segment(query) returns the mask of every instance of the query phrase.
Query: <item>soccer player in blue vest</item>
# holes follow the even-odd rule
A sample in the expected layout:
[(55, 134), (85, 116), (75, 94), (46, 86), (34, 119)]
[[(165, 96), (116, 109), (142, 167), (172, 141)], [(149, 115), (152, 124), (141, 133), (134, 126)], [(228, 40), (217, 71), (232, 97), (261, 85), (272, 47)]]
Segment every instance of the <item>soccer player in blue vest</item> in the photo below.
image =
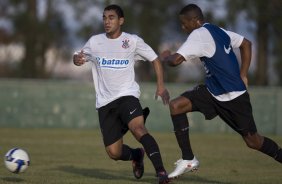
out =
[[(200, 60), (204, 66), (206, 73), (205, 84), (196, 86), (193, 90), (185, 92), (178, 97), (169, 102), (170, 112), (176, 138), (182, 153), (182, 158), (176, 162), (176, 167), (174, 171), (169, 174), (169, 178), (174, 178), (186, 172), (193, 171), (199, 167), (199, 162), (192, 152), (189, 137), (189, 125), (186, 113), (197, 111), (203, 113), (206, 119), (210, 120), (218, 116), (234, 130), (241, 135), (248, 147), (259, 151), (270, 156), (281, 163), (282, 161), (282, 149), (272, 140), (259, 134), (256, 127), (252, 113), (252, 108), (249, 95), (247, 91), (248, 82), (247, 75), (251, 60), (251, 42), (242, 36), (236, 33), (222, 29), (217, 26), (204, 22), (204, 17), (200, 8), (194, 4), (189, 4), (180, 11), (180, 19), (183, 30), (189, 34), (187, 39), (174, 55), (167, 51), (161, 53), (161, 61), (171, 66), (176, 66), (185, 61)], [(240, 68), (236, 57), (232, 48), (239, 48), (241, 56), (241, 66)]]

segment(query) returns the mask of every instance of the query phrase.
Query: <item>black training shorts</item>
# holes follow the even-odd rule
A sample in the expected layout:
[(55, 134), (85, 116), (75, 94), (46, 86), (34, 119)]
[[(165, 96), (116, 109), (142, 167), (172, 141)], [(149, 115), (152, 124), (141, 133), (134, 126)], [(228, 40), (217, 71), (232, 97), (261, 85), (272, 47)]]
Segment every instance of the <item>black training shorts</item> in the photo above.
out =
[(139, 116), (143, 116), (143, 113), (141, 105), (138, 98), (137, 98), (133, 96), (124, 96), (98, 109), (99, 121), (105, 147), (106, 146), (108, 146), (114, 143), (120, 139), (127, 132), (128, 128), (128, 123), (134, 118)]
[(211, 95), (211, 94), (207, 89), (205, 85), (199, 85), (192, 90), (184, 92), (181, 96), (188, 98), (192, 103), (192, 111), (198, 111), (204, 114), (206, 119), (210, 120), (217, 116), (217, 115), (229, 125), (233, 129), (241, 135), (244, 136), (250, 133), (252, 134), (257, 132), (256, 126), (254, 120), (252, 112), (252, 107), (250, 102), (250, 98), (248, 92), (246, 92), (238, 97), (230, 101), (219, 101)]

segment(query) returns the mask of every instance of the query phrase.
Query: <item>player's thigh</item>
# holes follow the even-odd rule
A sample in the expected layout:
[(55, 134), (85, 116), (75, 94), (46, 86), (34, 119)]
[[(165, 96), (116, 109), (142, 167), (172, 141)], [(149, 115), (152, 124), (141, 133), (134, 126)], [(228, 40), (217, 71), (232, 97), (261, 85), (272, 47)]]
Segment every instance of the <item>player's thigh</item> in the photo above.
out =
[(127, 97), (127, 99), (120, 107), (120, 112), (122, 121), (129, 129), (136, 138), (137, 139), (139, 140), (140, 137), (144, 135), (147, 131), (144, 125), (144, 119), (143, 114), (142, 107), (138, 99), (134, 97), (130, 96), (131, 97)]
[(200, 112), (204, 114), (205, 118), (209, 120), (212, 119), (217, 116), (217, 114), (214, 103), (215, 103), (211, 94), (207, 89), (208, 88), (204, 85), (199, 85), (190, 90), (185, 92), (181, 94), (181, 96), (189, 100), (189, 101), (185, 103), (189, 103), (183, 111), (186, 112)]
[(244, 137), (245, 136), (251, 135), (255, 135), (256, 132), (257, 134), (257, 130), (252, 112), (252, 108), (249, 97), (248, 93), (247, 92), (233, 100), (231, 101), (223, 102), (219, 102), (217, 103), (218, 111), (219, 116), (232, 128), (237, 132)]
[[(144, 124), (143, 112), (142, 107), (140, 103), (138, 98), (131, 96), (127, 96), (129, 97), (126, 97), (122, 104), (119, 107), (119, 111), (121, 119), (121, 120), (124, 124), (128, 126), (128, 124), (134, 120), (133, 122), (139, 123), (139, 124), (143, 123)], [(138, 118), (135, 120), (133, 119)]]
[(118, 108), (111, 104), (108, 105), (98, 110), (99, 118), (99, 122), (101, 131), (103, 138), (103, 140), (105, 147), (109, 147), (108, 146), (113, 144), (123, 137), (124, 134), (123, 129), (123, 125), (118, 112)]
[(192, 111), (192, 104), (190, 100), (190, 99), (187, 98), (182, 96), (180, 96), (170, 101), (169, 105), (171, 114), (178, 114), (190, 112)]

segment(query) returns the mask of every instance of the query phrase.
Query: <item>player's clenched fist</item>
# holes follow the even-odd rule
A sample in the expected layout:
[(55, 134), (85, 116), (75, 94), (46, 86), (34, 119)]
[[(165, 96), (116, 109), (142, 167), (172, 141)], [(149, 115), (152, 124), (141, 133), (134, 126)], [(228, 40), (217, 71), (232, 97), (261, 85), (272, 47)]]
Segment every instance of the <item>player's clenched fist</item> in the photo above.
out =
[(78, 66), (79, 66), (83, 65), (86, 61), (85, 53), (84, 53), (82, 49), (80, 52), (75, 52), (73, 56), (73, 63)]

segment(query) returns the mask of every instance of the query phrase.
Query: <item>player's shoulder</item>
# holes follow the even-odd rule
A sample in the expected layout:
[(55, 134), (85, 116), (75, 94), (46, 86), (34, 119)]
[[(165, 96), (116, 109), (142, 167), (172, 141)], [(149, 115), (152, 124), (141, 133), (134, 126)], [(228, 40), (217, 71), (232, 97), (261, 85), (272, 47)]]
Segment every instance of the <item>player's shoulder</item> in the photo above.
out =
[(209, 36), (210, 36), (209, 32), (206, 28), (202, 27), (200, 27), (196, 29), (191, 32), (188, 37), (187, 40), (192, 41), (197, 41), (195, 42), (203, 40), (203, 38), (205, 38)]
[(141, 39), (137, 34), (127, 33), (128, 32), (123, 32), (122, 36), (130, 39), (136, 40)]
[[(200, 28), (193, 30), (196, 32), (194, 33), (201, 34), (208, 34), (209, 32), (207, 28), (203, 26), (199, 27)], [(206, 23), (203, 25), (207, 24), (209, 23)]]
[(213, 40), (212, 36), (210, 32), (206, 26), (205, 25), (209, 26), (209, 25), (217, 27), (219, 27), (208, 23), (204, 23), (202, 26), (194, 30), (189, 36), (191, 40), (194, 40), (206, 42), (207, 40), (209, 41)]
[(136, 34), (134, 34), (123, 32), (121, 39), (123, 40), (127, 40), (133, 45), (137, 45), (138, 43), (142, 43), (144, 42), (143, 39)]
[(89, 40), (94, 41), (105, 39), (106, 36), (105, 33), (99, 33), (101, 34), (92, 35), (89, 39)]

